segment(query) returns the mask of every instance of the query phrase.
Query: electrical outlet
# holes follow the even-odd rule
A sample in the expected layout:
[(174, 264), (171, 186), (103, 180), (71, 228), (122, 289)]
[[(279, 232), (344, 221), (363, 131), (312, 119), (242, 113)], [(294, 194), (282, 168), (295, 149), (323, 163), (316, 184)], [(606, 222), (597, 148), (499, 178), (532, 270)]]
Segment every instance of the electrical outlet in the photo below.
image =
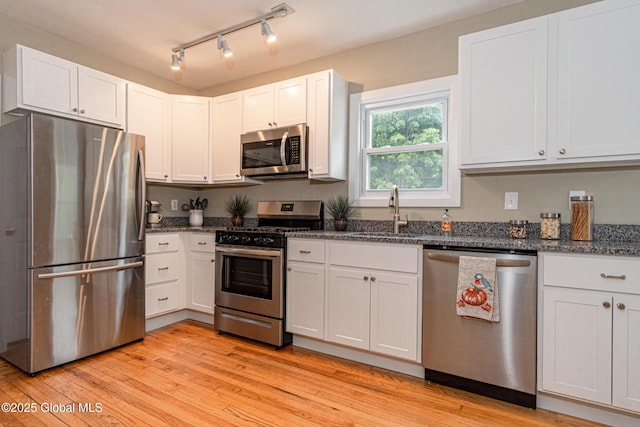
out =
[(177, 211), (179, 208), (178, 204), (178, 200), (174, 199), (172, 199), (171, 202), (171, 210), (173, 211)]
[(571, 197), (576, 196), (584, 196), (586, 195), (586, 191), (584, 190), (571, 190), (573, 191), (569, 191), (569, 210), (571, 210)]
[(507, 210), (517, 210), (518, 208), (518, 192), (505, 192), (505, 205), (504, 209)]

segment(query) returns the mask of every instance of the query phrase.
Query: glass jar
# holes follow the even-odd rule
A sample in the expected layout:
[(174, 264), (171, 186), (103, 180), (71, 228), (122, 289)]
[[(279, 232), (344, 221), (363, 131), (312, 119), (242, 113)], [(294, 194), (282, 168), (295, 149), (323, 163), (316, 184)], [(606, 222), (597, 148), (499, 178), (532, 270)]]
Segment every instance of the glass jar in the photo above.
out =
[(509, 237), (516, 239), (528, 239), (528, 220), (510, 220)]
[(560, 213), (541, 213), (540, 216), (541, 220), (540, 225), (540, 239), (560, 239), (561, 217)]
[(589, 241), (593, 240), (594, 201), (593, 196), (571, 196), (571, 239), (578, 241)]

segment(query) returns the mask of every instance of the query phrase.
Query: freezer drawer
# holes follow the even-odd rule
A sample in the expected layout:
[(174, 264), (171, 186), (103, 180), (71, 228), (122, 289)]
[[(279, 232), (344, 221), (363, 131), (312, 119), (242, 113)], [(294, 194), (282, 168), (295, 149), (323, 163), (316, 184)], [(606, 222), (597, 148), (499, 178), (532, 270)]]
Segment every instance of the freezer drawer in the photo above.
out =
[(28, 285), (29, 289), (26, 336), (7, 344), (7, 351), (1, 356), (30, 374), (143, 338), (145, 329), (145, 315), (144, 258), (138, 257), (112, 261), (43, 268), (30, 270)]

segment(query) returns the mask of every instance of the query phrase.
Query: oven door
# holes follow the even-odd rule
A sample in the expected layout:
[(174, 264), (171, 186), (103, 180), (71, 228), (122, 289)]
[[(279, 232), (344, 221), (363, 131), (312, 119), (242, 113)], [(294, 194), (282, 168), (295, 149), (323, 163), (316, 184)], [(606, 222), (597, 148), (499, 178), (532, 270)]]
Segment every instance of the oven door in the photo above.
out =
[(283, 249), (275, 249), (253, 248), (248, 247), (216, 245), (215, 301), (218, 306), (279, 319), (284, 318), (283, 265)]

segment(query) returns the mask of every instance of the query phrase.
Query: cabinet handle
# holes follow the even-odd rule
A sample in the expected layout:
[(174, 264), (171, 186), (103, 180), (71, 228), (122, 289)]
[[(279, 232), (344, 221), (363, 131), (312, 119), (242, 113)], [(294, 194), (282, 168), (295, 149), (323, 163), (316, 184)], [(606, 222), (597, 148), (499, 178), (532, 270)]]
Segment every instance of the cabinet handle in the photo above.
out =
[(276, 127), (277, 125), (277, 123), (275, 122), (273, 122), (273, 126)]
[(84, 114), (86, 112), (85, 109), (81, 109), (80, 112), (82, 114)]
[(566, 152), (567, 151), (563, 148), (559, 150), (559, 154), (564, 155)]
[(369, 277), (368, 276), (364, 276), (363, 279), (364, 281), (368, 281), (369, 279)]
[(10, 235), (14, 233), (16, 230), (16, 229), (12, 227), (7, 227), (9, 228), (5, 228), (5, 233), (6, 235)]
[(610, 302), (606, 301), (604, 302), (603, 303), (603, 307), (608, 308), (611, 306)]
[(375, 282), (376, 281), (376, 277), (371, 276), (373, 277), (371, 277), (371, 282)]
[(207, 243), (205, 242), (198, 242), (198, 245), (207, 245)]
[(292, 268), (291, 267), (287, 267), (287, 271), (290, 271), (288, 272), (292, 271)]
[(166, 173), (164, 176), (165, 179), (169, 177), (168, 176)]
[(211, 259), (211, 262), (214, 263), (215, 261), (215, 259)]
[(169, 298), (167, 297), (163, 297), (165, 298), (158, 298), (158, 301), (168, 301)]
[(236, 174), (236, 177), (239, 178), (240, 178), (240, 174)]
[(618, 309), (623, 310), (626, 308), (624, 304), (622, 303), (618, 303), (617, 306)]
[(78, 112), (78, 108), (76, 107), (75, 106), (72, 110), (72, 111), (77, 112)]
[(169, 269), (169, 267), (162, 267), (157, 269), (159, 270), (157, 271), (164, 271)]
[(206, 182), (207, 178), (207, 177), (205, 176), (203, 177)]
[(311, 254), (311, 251), (309, 250), (300, 250), (299, 253), (304, 254)]
[(309, 172), (313, 172), (313, 168), (312, 170), (310, 167)]
[(541, 149), (542, 150), (539, 150), (538, 154), (541, 156), (545, 154), (545, 150)]
[(600, 276), (601, 278), (608, 279), (615, 279), (624, 280), (626, 279), (626, 275), (622, 274), (623, 275), (610, 275), (603, 273), (601, 273)]
[(270, 127), (274, 126), (273, 125), (272, 122), (269, 122), (268, 125)]
[(169, 242), (161, 242), (157, 244), (160, 246), (165, 246), (169, 245)]

